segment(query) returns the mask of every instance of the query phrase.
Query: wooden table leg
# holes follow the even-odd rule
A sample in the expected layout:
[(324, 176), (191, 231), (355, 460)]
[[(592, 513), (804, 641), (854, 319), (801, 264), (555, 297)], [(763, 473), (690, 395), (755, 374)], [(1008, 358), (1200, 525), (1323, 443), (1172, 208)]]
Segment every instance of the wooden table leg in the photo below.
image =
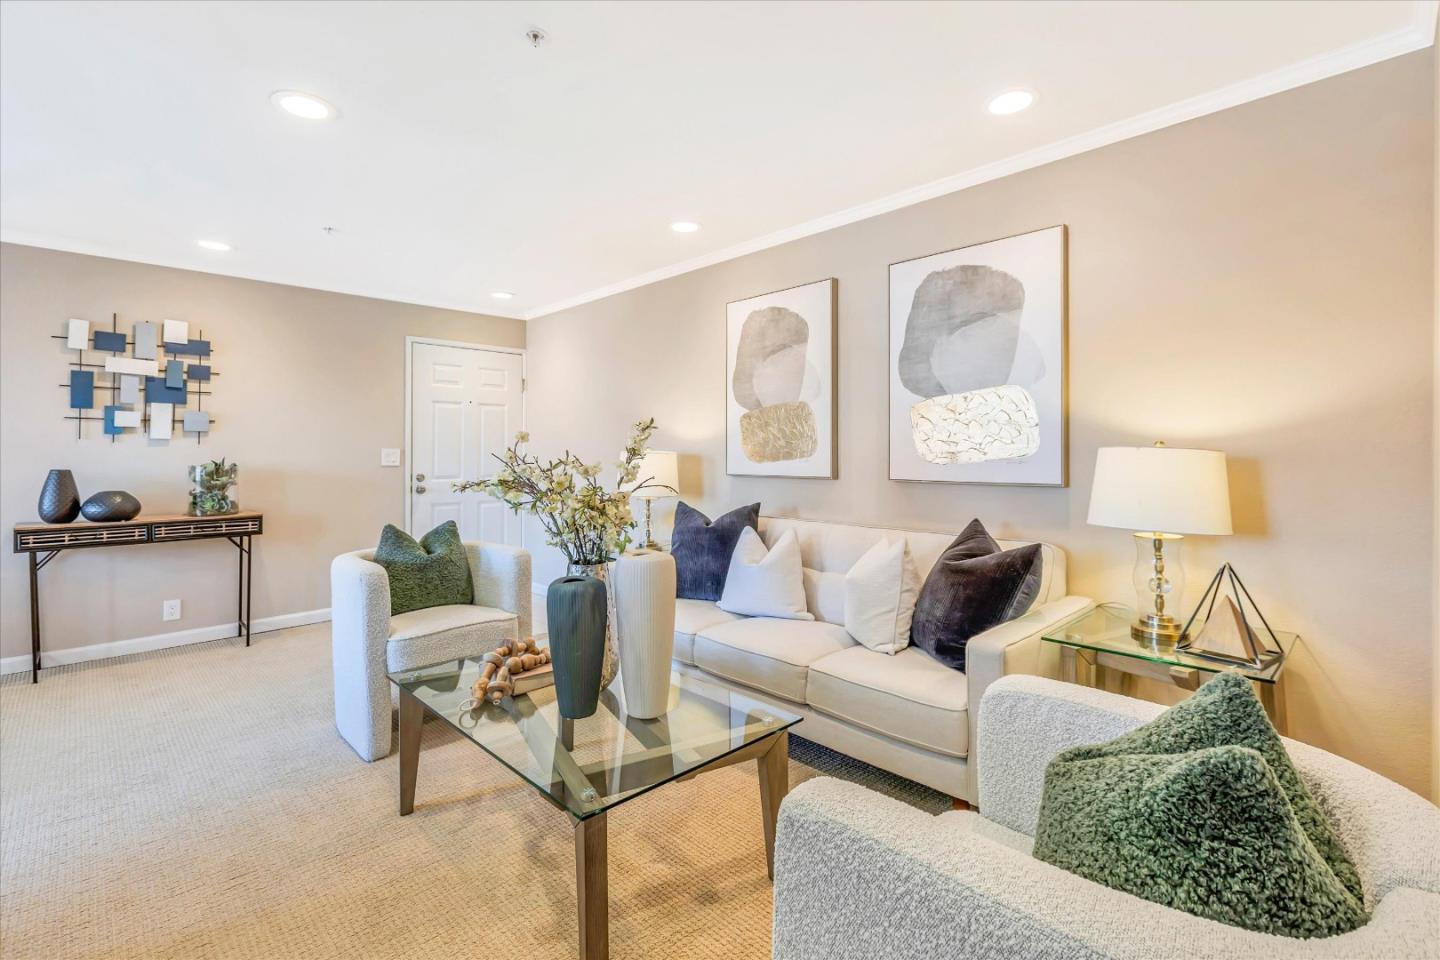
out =
[(608, 890), (606, 813), (602, 812), (576, 822), (574, 831), (575, 843), (578, 926), (578, 955), (581, 960), (608, 960)]
[(768, 877), (774, 881), (774, 845), (779, 808), (788, 791), (788, 731), (783, 731), (775, 736), (773, 745), (757, 761), (759, 777)]
[(1074, 647), (1061, 645), (1060, 654), (1060, 680), (1074, 684), (1079, 682), (1077, 666), (1077, 653)]
[(1258, 683), (1262, 704), (1276, 729), (1282, 735), (1288, 735), (1288, 720), (1283, 693), (1279, 688), (1279, 681), (1272, 683)]
[(399, 717), (400, 815), (404, 816), (413, 812), (418, 769), (418, 763), (423, 722), (423, 704), (417, 697), (402, 688), (399, 692)]

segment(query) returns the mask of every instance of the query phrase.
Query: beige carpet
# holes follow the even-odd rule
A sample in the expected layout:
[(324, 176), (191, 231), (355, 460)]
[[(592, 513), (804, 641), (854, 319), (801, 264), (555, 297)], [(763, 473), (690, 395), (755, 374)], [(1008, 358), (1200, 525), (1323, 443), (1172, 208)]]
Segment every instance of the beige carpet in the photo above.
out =
[[(360, 761), (332, 728), (328, 624), (257, 636), (251, 649), (226, 641), (44, 671), (38, 687), (17, 673), (0, 681), (0, 956), (7, 958), (375, 958), (398, 957), (568, 958), (574, 956), (575, 902), (572, 834), (569, 819), (474, 746), (438, 724), (427, 724), (414, 815), (397, 816), (397, 755), (369, 765)], [(654, 791), (611, 811), (609, 826), (611, 945), (616, 958), (769, 958), (771, 912), (754, 765), (745, 763)], [(792, 737), (792, 784), (822, 773), (854, 779), (936, 812), (949, 807), (945, 797)]]

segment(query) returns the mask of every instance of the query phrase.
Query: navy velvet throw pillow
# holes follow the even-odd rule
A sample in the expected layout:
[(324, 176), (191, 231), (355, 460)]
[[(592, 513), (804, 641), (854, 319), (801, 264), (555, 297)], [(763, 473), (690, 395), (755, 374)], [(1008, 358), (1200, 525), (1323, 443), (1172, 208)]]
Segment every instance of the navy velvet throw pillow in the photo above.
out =
[(912, 643), (953, 669), (964, 671), (966, 646), (969, 638), (1026, 613), (1039, 593), (1042, 569), (1041, 547), (1038, 543), (1003, 551), (976, 518), (963, 531), (938, 560), (921, 589), (912, 624)]
[(759, 503), (737, 508), (711, 521), (703, 514), (681, 501), (676, 507), (670, 552), (676, 564), (677, 598), (718, 601), (721, 597), (732, 553), (744, 528), (758, 529)]

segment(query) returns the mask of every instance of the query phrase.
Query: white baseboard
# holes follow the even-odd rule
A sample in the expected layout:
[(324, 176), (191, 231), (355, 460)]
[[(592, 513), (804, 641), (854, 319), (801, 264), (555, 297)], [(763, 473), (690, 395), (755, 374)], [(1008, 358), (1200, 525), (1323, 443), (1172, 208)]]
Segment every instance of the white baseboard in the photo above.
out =
[[(116, 657), (185, 645), (208, 642), (236, 636), (238, 628), (235, 621), (206, 627), (201, 627), (169, 633), (108, 642), (86, 646), (50, 651), (42, 650), (42, 668)], [(330, 620), (330, 608), (325, 608), (257, 619), (251, 624), (252, 635)], [(31, 656), (27, 654), (0, 658), (0, 675), (31, 670)]]

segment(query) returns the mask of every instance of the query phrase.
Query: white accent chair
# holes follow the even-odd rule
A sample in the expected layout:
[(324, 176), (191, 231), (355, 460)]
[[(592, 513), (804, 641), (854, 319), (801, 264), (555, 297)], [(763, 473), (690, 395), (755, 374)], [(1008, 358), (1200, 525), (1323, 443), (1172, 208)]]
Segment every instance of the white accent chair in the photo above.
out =
[(947, 957), (962, 960), (1007, 960), (1012, 957), (1146, 960), (1334, 958), (1435, 958), (1440, 945), (1440, 809), (1425, 799), (1367, 769), (1308, 745), (1287, 739), (1284, 744), (1305, 783), (1333, 824), (1360, 873), (1371, 920), (1358, 930), (1326, 939), (1293, 939), (1249, 931), (1152, 903), (1041, 862), (1031, 856), (1047, 764), (1064, 749), (1114, 738), (1143, 725), (1165, 709), (1158, 705), (1040, 677), (1011, 675), (996, 679), (985, 692), (978, 719), (980, 812), (952, 812), (934, 816), (858, 785), (829, 778), (814, 778), (793, 790), (781, 807), (775, 849), (774, 960), (855, 960)]
[(342, 736), (366, 762), (387, 757), (392, 747), (392, 698), (386, 673), (483, 654), (510, 640), (531, 636), (531, 557), (525, 550), (497, 543), (465, 542), (474, 590), (473, 604), (439, 606), (392, 616), (388, 576), (384, 568), (374, 562), (374, 549), (342, 554), (331, 562), (332, 656), (336, 726)]

